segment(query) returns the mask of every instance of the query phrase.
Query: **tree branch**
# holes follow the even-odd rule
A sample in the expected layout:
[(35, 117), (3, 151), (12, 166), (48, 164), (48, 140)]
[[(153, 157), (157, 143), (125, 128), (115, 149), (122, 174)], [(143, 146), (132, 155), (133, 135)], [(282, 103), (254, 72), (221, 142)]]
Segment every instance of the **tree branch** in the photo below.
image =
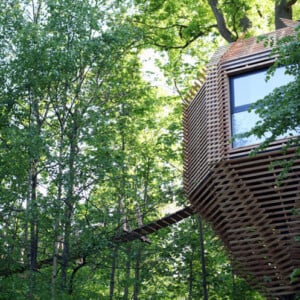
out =
[(73, 291), (74, 279), (76, 274), (80, 269), (86, 265), (86, 262), (85, 257), (83, 257), (81, 262), (73, 269), (70, 280), (69, 281), (69, 285), (68, 294), (71, 295), (72, 295)]
[[(185, 43), (181, 45), (171, 46), (163, 44), (161, 44), (157, 42), (153, 42), (153, 45), (163, 49), (165, 50), (174, 49), (184, 49), (186, 48), (196, 40), (200, 37), (206, 35), (209, 30), (209, 29), (218, 27), (216, 26), (218, 25), (212, 25), (206, 28), (207, 32), (203, 31), (201, 31), (199, 32), (190, 39), (185, 42)], [(152, 39), (151, 37), (150, 39)]]
[(297, 1), (298, 0), (291, 0), (287, 2), (286, 5), (286, 6), (290, 6), (294, 5)]
[(223, 14), (219, 8), (217, 7), (218, 5), (218, 0), (208, 0), (209, 4), (213, 12), (217, 22), (218, 29), (221, 35), (224, 39), (230, 43), (235, 41), (237, 37), (234, 37), (234, 36), (229, 30), (226, 25), (226, 22)]
[(166, 30), (176, 28), (184, 28), (188, 27), (186, 25), (178, 24), (174, 24), (167, 26), (156, 26), (151, 24), (147, 24), (147, 23), (135, 20), (134, 19), (133, 23), (139, 24), (143, 26), (147, 27), (151, 29)]

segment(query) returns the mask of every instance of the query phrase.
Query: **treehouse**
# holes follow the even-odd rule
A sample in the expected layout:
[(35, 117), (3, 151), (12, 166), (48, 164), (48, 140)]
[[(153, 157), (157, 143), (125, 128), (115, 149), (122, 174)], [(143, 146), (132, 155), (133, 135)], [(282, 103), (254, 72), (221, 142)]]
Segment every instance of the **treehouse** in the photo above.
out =
[[(206, 80), (187, 105), (184, 112), (184, 167), (185, 189), (193, 211), (198, 213), (210, 223), (225, 245), (232, 259), (235, 272), (247, 279), (249, 283), (271, 299), (293, 299), (294, 295), (300, 291), (300, 278), (291, 278), (291, 274), (300, 267), (300, 242), (296, 240), (300, 235), (300, 216), (295, 212), (300, 206), (300, 159), (295, 160), (287, 175), (279, 185), (277, 180), (282, 170), (280, 166), (270, 169), (270, 163), (283, 159), (289, 161), (295, 158), (295, 150), (281, 151), (287, 140), (283, 137), (274, 142), (267, 150), (254, 156), (249, 156), (250, 151), (262, 141), (254, 137), (236, 139), (233, 143), (229, 142), (233, 135), (247, 131), (257, 122), (257, 115), (248, 112), (249, 105), (267, 94), (275, 88), (288, 82), (292, 79), (284, 73), (284, 69), (279, 68), (269, 82), (265, 82), (266, 69), (274, 62), (274, 58), (270, 57), (271, 48), (265, 48), (263, 43), (258, 43), (256, 38), (243, 39), (221, 48), (216, 52), (207, 67)], [(293, 33), (293, 27), (286, 27), (269, 34), (276, 39)]]
[[(196, 91), (185, 105), (184, 114), (184, 183), (186, 194), (191, 205), (175, 213), (131, 231), (126, 231), (113, 239), (117, 242), (126, 242), (136, 239), (149, 242), (144, 236), (197, 213), (210, 223), (225, 245), (231, 257), (235, 273), (247, 279), (248, 283), (271, 299), (293, 299), (300, 290), (300, 278), (292, 275), (295, 270), (300, 270), (300, 216), (297, 211), (300, 207), (300, 161), (295, 154), (295, 149), (282, 150), (288, 139), (283, 136), (264, 151), (254, 156), (248, 155), (261, 141), (254, 137), (236, 139), (231, 143), (232, 136), (250, 130), (258, 119), (256, 114), (248, 112), (249, 105), (271, 92), (275, 88), (294, 79), (286, 75), (283, 68), (279, 67), (271, 81), (265, 82), (266, 70), (273, 63), (275, 58), (270, 56), (271, 49), (257, 42), (257, 37), (241, 40), (221, 48), (216, 52), (207, 67), (206, 80)], [(271, 169), (270, 164), (279, 160), (294, 161), (286, 176), (278, 185), (278, 179), (283, 169), (280, 165)], [(289, 20), (289, 26), (269, 34), (276, 39), (294, 33), (293, 22)]]

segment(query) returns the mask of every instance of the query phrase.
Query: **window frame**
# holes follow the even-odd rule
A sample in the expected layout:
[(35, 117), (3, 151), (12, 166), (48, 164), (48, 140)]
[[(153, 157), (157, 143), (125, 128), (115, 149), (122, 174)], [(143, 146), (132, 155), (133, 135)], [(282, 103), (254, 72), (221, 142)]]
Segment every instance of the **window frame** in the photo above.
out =
[[(228, 89), (229, 105), (229, 128), (230, 140), (236, 133), (234, 133), (233, 120), (233, 115), (239, 113), (246, 112), (252, 104), (256, 101), (260, 99), (260, 97), (252, 102), (247, 103), (242, 105), (235, 105), (236, 96), (234, 92), (234, 83), (232, 79), (241, 77), (245, 77), (248, 75), (254, 75), (262, 72), (266, 72), (272, 65), (274, 61), (269, 62), (269, 63), (253, 65), (252, 67), (246, 67), (242, 69), (238, 70), (234, 70), (231, 72), (227, 72), (228, 83), (229, 91)], [(261, 140), (257, 139), (254, 143), (248, 143), (244, 145), (238, 146), (234, 146), (234, 142), (231, 142), (230, 145), (231, 151), (235, 151), (251, 149), (255, 147), (261, 143)], [(287, 140), (287, 138), (280, 138), (273, 142), (274, 145), (282, 142)]]
[(261, 72), (267, 71), (270, 68), (268, 67), (265, 67), (261, 68), (252, 70), (248, 70), (245, 72), (240, 73), (236, 74), (231, 74), (229, 77), (229, 87), (230, 107), (230, 111), (231, 115), (235, 113), (243, 112), (248, 110), (251, 104), (255, 102), (253, 102), (249, 103), (238, 106), (234, 106), (235, 95), (236, 94), (232, 93), (233, 87), (233, 83), (232, 78), (235, 77), (245, 77), (250, 74), (257, 74)]

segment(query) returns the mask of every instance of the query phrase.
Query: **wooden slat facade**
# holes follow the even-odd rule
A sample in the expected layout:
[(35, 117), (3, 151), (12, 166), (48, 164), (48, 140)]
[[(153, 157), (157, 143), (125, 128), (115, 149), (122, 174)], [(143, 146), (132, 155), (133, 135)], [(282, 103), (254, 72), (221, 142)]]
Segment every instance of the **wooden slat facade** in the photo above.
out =
[[(229, 76), (240, 73), (268, 66), (275, 60), (270, 57), (270, 49), (266, 49), (261, 43), (257, 43), (256, 37), (244, 40), (238, 41), (230, 46), (221, 48), (213, 58), (208, 67), (206, 81), (195, 96), (186, 107), (184, 113), (184, 176), (185, 190), (194, 212), (198, 213), (210, 223), (227, 248), (233, 261), (235, 272), (246, 278), (252, 285), (271, 299), (278, 298), (284, 295), (293, 295), (300, 291), (300, 279), (291, 281), (290, 275), (296, 268), (300, 268), (300, 243), (294, 239), (300, 235), (300, 216), (295, 212), (300, 206), (300, 160), (295, 158), (295, 151), (291, 149), (285, 153), (281, 150), (285, 140), (278, 141), (266, 151), (253, 157), (248, 155), (253, 146), (233, 149), (229, 142), (231, 134)], [(289, 172), (279, 185), (277, 180), (282, 168), (278, 166), (270, 170), (270, 163), (278, 160), (295, 160)], [(277, 39), (293, 32), (293, 28), (288, 27), (269, 34)]]

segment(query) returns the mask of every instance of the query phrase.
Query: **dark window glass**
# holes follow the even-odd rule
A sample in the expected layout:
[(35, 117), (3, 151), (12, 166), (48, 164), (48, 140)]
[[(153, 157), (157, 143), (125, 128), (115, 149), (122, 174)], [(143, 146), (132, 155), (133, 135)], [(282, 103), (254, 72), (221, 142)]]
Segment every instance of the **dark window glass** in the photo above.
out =
[[(244, 133), (251, 129), (260, 118), (253, 111), (249, 114), (248, 109), (251, 104), (256, 101), (263, 98), (274, 90), (274, 88), (284, 85), (292, 81), (294, 77), (289, 75), (285, 75), (285, 67), (281, 67), (276, 70), (274, 75), (266, 82), (266, 75), (267, 69), (246, 73), (230, 77), (231, 114), (231, 121), (232, 135)], [(254, 136), (248, 137), (250, 138), (237, 139), (232, 143), (234, 148), (260, 143), (264, 140)]]

